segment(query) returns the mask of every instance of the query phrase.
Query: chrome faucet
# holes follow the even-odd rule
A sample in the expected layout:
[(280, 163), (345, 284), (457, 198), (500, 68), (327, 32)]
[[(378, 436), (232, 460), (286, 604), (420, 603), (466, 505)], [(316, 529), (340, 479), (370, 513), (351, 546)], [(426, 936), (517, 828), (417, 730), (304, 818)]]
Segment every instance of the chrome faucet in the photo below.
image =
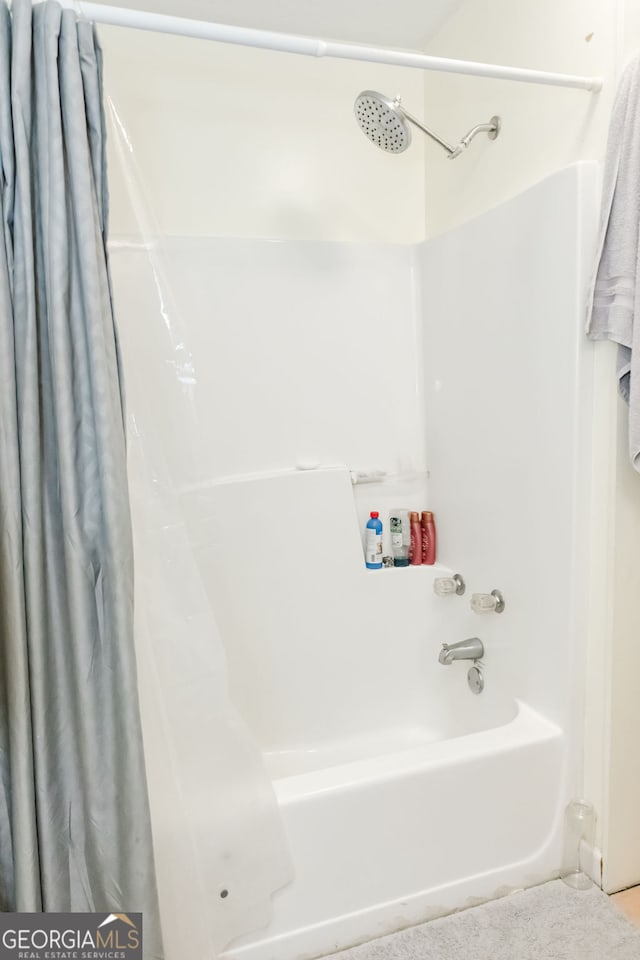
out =
[(484, 647), (482, 641), (478, 638), (473, 637), (454, 644), (443, 644), (439, 656), (439, 662), (444, 665), (449, 665), (456, 660), (471, 660), (475, 661), (484, 657)]

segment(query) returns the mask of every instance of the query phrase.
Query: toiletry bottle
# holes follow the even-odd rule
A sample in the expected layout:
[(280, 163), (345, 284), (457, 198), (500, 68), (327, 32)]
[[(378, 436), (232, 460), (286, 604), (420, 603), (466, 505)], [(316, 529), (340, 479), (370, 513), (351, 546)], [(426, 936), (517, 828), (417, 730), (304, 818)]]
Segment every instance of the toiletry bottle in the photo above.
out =
[(372, 511), (366, 526), (366, 547), (365, 549), (366, 567), (370, 569), (382, 569), (382, 562), (383, 549), (382, 540), (382, 523), (379, 519), (379, 513), (376, 511)]
[(393, 563), (394, 567), (409, 567), (409, 545), (410, 541), (409, 532), (409, 514), (407, 510), (396, 509), (389, 511), (389, 525), (391, 532), (391, 552), (393, 555)]
[(410, 565), (421, 565), (422, 561), (422, 531), (418, 512), (411, 511), (409, 515), (410, 529), (411, 533), (410, 550)]
[(431, 511), (423, 511), (421, 517), (422, 547), (422, 564), (433, 565), (436, 559), (436, 531), (435, 527), (434, 516)]
[(399, 567), (404, 567), (409, 565), (409, 538), (406, 536), (408, 523), (408, 511), (400, 509), (395, 509), (390, 511), (390, 520), (391, 546), (394, 566)]

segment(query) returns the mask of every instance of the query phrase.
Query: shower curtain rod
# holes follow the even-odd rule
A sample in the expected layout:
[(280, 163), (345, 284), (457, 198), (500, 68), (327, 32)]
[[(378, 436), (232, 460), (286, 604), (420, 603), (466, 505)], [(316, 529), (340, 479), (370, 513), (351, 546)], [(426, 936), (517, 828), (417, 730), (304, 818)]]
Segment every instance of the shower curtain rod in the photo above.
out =
[(311, 37), (266, 31), (152, 13), (78, 0), (62, 0), (62, 6), (74, 9), (90, 20), (104, 24), (178, 35), (310, 56), (336, 58), (476, 76), (581, 89), (597, 93), (602, 87), (602, 78), (571, 75), (430, 56), (421, 53), (320, 39)]

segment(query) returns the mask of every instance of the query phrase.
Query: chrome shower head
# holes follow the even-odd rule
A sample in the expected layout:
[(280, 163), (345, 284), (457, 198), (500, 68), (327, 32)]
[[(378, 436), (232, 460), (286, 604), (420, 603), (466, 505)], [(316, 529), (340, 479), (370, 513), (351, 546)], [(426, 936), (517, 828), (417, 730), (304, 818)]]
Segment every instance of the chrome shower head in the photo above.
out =
[(375, 145), (386, 152), (401, 153), (411, 144), (411, 133), (409, 124), (415, 126), (445, 149), (449, 159), (455, 159), (463, 153), (478, 133), (485, 132), (492, 141), (496, 139), (500, 131), (501, 122), (499, 116), (493, 116), (488, 123), (479, 124), (472, 128), (455, 147), (440, 137), (410, 114), (401, 105), (400, 97), (391, 99), (377, 92), (368, 90), (359, 94), (354, 103), (354, 110), (357, 122), (364, 133)]
[(399, 153), (407, 149), (411, 141), (410, 129), (406, 121), (405, 113), (400, 106), (399, 99), (392, 100), (381, 94), (374, 91), (364, 91), (355, 99), (354, 110), (357, 122), (364, 133), (372, 142), (386, 152)]

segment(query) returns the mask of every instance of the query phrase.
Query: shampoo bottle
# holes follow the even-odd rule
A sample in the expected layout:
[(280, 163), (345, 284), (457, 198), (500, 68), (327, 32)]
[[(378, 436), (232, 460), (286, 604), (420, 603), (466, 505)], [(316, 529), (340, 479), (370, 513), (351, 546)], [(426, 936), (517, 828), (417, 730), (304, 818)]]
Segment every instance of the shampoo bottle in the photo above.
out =
[(409, 542), (410, 538), (407, 536), (408, 530), (408, 510), (395, 509), (390, 511), (389, 524), (390, 522), (391, 546), (394, 566), (399, 567), (404, 567), (409, 565)]
[(429, 565), (435, 564), (436, 556), (436, 532), (433, 512), (427, 511), (423, 511), (421, 517), (422, 549), (422, 563)]
[(366, 526), (366, 542), (365, 551), (366, 567), (369, 569), (381, 569), (383, 565), (382, 560), (383, 553), (382, 536), (382, 525), (377, 511), (372, 511)]
[(410, 565), (421, 565), (422, 561), (422, 531), (418, 512), (411, 511), (409, 515), (411, 537), (410, 546)]

